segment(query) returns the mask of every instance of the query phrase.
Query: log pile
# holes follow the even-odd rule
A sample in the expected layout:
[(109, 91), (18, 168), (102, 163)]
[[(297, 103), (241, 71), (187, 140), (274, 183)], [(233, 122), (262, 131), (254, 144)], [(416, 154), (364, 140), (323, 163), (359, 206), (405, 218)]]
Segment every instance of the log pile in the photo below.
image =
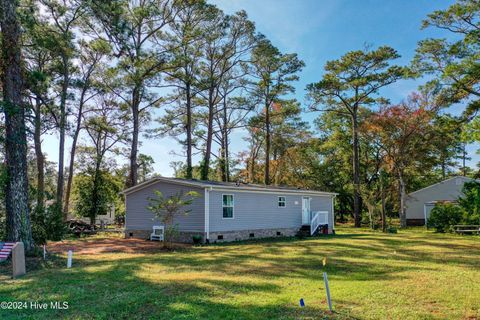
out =
[(82, 235), (96, 234), (96, 226), (92, 225), (80, 220), (68, 220), (67, 223), (68, 228), (69, 232), (74, 234), (79, 237)]

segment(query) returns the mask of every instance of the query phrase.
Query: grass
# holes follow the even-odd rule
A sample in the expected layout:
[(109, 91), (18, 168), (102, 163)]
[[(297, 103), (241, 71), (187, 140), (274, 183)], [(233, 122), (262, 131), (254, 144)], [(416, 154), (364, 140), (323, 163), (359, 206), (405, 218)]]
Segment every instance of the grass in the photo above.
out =
[[(430, 233), (420, 228), (387, 235), (371, 231), (341, 228), (336, 236), (302, 240), (283, 239), (194, 247), (179, 251), (138, 254), (113, 253), (90, 256), (77, 256), (72, 270), (63, 268), (64, 262), (30, 272), (18, 281), (0, 275), (0, 301), (69, 301), (69, 310), (0, 310), (0, 319), (223, 319), (446, 319), (480, 319), (480, 237)], [(322, 273), (328, 273), (335, 312), (328, 315)], [(304, 309), (299, 306), (299, 298), (306, 300)], [(326, 266), (321, 265), (324, 257), (328, 258)]]

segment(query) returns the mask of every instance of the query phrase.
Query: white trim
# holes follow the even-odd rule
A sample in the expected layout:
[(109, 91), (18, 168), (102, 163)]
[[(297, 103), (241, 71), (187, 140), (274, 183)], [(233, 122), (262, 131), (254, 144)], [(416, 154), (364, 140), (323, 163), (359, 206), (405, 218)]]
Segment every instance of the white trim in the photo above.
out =
[[(287, 197), (283, 195), (278, 195), (277, 198), (277, 207), (280, 208), (286, 208), (287, 206)], [(285, 199), (282, 201), (284, 204), (284, 206), (281, 206), (279, 205), (281, 201), (280, 200), (279, 198), (281, 197)]]
[(205, 228), (206, 240), (209, 240), (209, 223), (210, 217), (209, 212), (210, 214), (209, 206), (210, 202), (209, 200), (210, 190), (206, 188), (205, 190), (204, 199), (204, 206), (205, 210), (204, 214)]
[(425, 226), (427, 226), (427, 222), (426, 211), (426, 205), (425, 202), (423, 207), (424, 211), (423, 209), (424, 212), (424, 216)]
[(462, 176), (454, 176), (454, 177), (447, 179), (437, 183), (431, 185), (418, 190), (412, 192), (407, 195), (417, 194), (415, 193), (417, 193), (425, 190), (442, 184), (452, 180), (454, 179), (461, 178), (465, 180), (476, 180), (471, 178)]
[(435, 203), (433, 203), (425, 202), (423, 208), (424, 206), (424, 213), (425, 227), (427, 224), (427, 206), (434, 207), (435, 205)]
[(124, 199), (125, 205), (125, 216), (124, 229), (125, 231), (128, 230), (127, 223), (127, 216), (128, 214), (127, 207), (128, 209), (127, 204), (127, 198), (125, 195)]
[[(234, 194), (222, 194), (222, 219), (226, 219), (230, 220), (234, 219), (235, 215), (234, 213), (235, 209), (235, 199)], [(232, 196), (232, 213), (232, 217), (224, 217), (223, 214), (223, 208), (230, 208), (230, 206), (224, 206), (223, 197), (226, 196)]]
[(335, 197), (332, 197), (331, 201), (332, 209), (332, 230), (335, 230), (335, 211), (334, 207), (335, 203), (334, 204)]

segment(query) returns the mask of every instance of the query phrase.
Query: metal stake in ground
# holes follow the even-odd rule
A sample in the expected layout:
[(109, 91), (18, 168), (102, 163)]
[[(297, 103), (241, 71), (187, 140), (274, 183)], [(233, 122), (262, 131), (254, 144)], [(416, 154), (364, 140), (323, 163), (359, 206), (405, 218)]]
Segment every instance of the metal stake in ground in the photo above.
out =
[(334, 312), (333, 311), (331, 300), (329, 286), (327, 274), (326, 272), (323, 272), (323, 274), (325, 285), (327, 297), (328, 304), (330, 312)]

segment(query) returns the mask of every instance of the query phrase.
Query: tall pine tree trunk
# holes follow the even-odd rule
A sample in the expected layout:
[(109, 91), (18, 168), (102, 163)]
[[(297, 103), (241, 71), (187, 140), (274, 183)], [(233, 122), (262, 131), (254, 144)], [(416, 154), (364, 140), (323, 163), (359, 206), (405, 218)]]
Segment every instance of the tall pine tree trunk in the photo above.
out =
[(76, 125), (72, 141), (70, 152), (69, 170), (67, 184), (65, 195), (64, 210), (68, 215), (69, 210), (71, 190), (73, 181), (74, 169), (75, 158), (76, 154), (76, 150), (79, 134), (81, 129), (81, 125), (82, 107), (80, 107), (78, 114)]
[(206, 148), (203, 162), (202, 167), (201, 180), (208, 180), (210, 163), (211, 152), (213, 136), (214, 105), (213, 94), (214, 94), (213, 89), (210, 89), (209, 92), (208, 112), (207, 127), (207, 131)]
[(137, 161), (138, 153), (138, 145), (139, 139), (140, 121), (139, 116), (140, 94), (139, 90), (140, 86), (138, 86), (133, 90), (132, 97), (132, 104), (131, 108), (133, 125), (132, 140), (131, 144), (130, 157), (130, 168), (129, 175), (127, 183), (127, 187), (132, 187), (136, 185), (138, 180), (138, 165)]
[(271, 139), (270, 134), (271, 136), (270, 127), (270, 107), (268, 103), (268, 101), (265, 106), (265, 160), (265, 165), (264, 182), (265, 186), (270, 184), (270, 155)]
[(189, 82), (186, 85), (186, 124), (187, 146), (187, 158), (186, 179), (193, 179), (192, 154), (192, 117), (191, 94), (191, 86)]
[(6, 228), (8, 241), (20, 241), (24, 243), (27, 252), (31, 252), (33, 248), (28, 201), (27, 151), (26, 127), (25, 122), (25, 108), (22, 102), (22, 87), (23, 83), (21, 65), (21, 44), (20, 40), (21, 30), (17, 17), (17, 1), (7, 0), (1, 0), (1, 19), (0, 24), (2, 35), (2, 62), (1, 66), (3, 99), (3, 103), (5, 118), (6, 140), (5, 146), (8, 181), (6, 191), (6, 205), (7, 223)]
[[(59, 153), (57, 186), (56, 195), (56, 202), (60, 209), (63, 204), (64, 184), (64, 161), (65, 145), (66, 123), (66, 103), (68, 91), (69, 84), (69, 80), (68, 59), (64, 52), (62, 57), (63, 71), (63, 80), (60, 105), (59, 134)], [(67, 218), (67, 213), (63, 211), (64, 220), (68, 219)]]
[(87, 92), (90, 86), (90, 77), (93, 71), (95, 64), (92, 64), (89, 69), (88, 75), (83, 85), (80, 96), (78, 110), (77, 115), (77, 119), (72, 139), (72, 144), (70, 150), (69, 168), (68, 175), (67, 184), (65, 193), (64, 206), (64, 211), (67, 215), (69, 211), (71, 190), (73, 181), (74, 167), (76, 153), (76, 149), (79, 136), (81, 130), (83, 111), (85, 103)]
[(37, 194), (36, 201), (37, 199), (37, 204), (36, 208), (37, 212), (42, 212), (44, 208), (45, 193), (44, 168), (45, 158), (42, 149), (41, 135), (42, 127), (41, 108), (41, 104), (40, 99), (37, 98), (36, 100), (34, 112), (34, 146), (36, 158), (37, 174)]
[(353, 205), (354, 203), (353, 210), (355, 223), (355, 227), (361, 227), (361, 204), (360, 183), (359, 146), (358, 128), (358, 124), (357, 113), (355, 112), (352, 118), (352, 132), (353, 138), (352, 136), (353, 144), (352, 142), (353, 148), (353, 174), (354, 194)]
[(221, 165), (220, 167), (221, 171), (221, 175), (222, 181), (227, 182), (230, 180), (229, 167), (229, 150), (228, 127), (228, 121), (227, 106), (226, 97), (224, 97), (223, 105), (222, 122), (223, 122), (221, 130)]
[(230, 177), (229, 154), (229, 143), (228, 134), (228, 130), (226, 127), (224, 135), (224, 142), (225, 146), (224, 146), (225, 170), (225, 181), (228, 182), (230, 181)]

